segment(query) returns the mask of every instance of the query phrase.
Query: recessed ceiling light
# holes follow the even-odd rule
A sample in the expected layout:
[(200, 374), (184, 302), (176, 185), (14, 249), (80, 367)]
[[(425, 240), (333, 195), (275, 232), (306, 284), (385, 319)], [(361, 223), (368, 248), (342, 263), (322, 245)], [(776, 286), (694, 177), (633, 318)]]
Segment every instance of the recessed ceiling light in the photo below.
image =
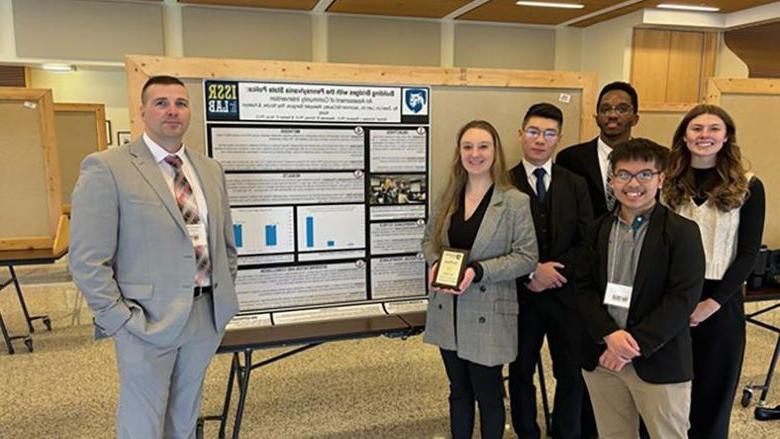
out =
[(516, 1), (516, 4), (522, 6), (543, 7), (554, 8), (577, 9), (581, 9), (585, 6), (581, 4), (571, 3), (550, 2), (536, 1), (521, 1)]
[(658, 8), (667, 9), (680, 10), (702, 12), (717, 12), (721, 9), (717, 7), (703, 6), (695, 5), (673, 4), (661, 4), (657, 5)]
[(42, 64), (41, 68), (48, 71), (57, 72), (72, 72), (76, 70), (75, 66), (68, 64)]

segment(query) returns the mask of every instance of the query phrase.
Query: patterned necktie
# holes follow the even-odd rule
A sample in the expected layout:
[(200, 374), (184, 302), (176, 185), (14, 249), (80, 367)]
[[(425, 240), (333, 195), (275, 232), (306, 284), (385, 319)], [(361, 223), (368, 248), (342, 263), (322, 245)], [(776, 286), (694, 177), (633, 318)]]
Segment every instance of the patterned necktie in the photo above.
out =
[(544, 179), (546, 172), (544, 168), (536, 168), (533, 172), (536, 179), (536, 193), (539, 200), (541, 203), (544, 199), (546, 194), (546, 189)]
[(615, 207), (616, 203), (616, 199), (614, 193), (611, 183), (611, 178), (612, 178), (609, 174), (607, 177), (607, 183), (605, 187), (605, 195), (607, 210), (609, 211), (613, 211)]
[[(187, 225), (196, 225), (201, 224), (196, 199), (193, 193), (192, 188), (182, 169), (182, 159), (175, 155), (168, 155), (164, 160), (174, 169), (174, 189), (175, 197), (183, 218)], [(194, 280), (195, 286), (202, 286), (209, 280), (212, 269), (207, 245), (194, 245), (197, 270)]]

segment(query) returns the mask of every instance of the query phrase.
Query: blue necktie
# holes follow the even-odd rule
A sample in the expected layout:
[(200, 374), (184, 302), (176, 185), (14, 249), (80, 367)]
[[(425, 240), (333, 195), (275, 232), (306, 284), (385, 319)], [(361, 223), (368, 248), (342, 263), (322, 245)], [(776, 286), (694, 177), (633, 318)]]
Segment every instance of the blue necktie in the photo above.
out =
[(546, 194), (546, 190), (544, 181), (544, 177), (546, 173), (545, 168), (537, 168), (532, 172), (536, 178), (536, 193), (538, 198), (540, 202), (543, 201)]

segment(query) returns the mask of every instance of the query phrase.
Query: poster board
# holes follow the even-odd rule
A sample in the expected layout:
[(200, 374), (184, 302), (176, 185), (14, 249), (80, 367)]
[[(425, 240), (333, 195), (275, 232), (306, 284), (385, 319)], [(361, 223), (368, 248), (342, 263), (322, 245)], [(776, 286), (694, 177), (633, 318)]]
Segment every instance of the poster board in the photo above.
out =
[[(240, 60), (180, 59), (132, 55), (126, 58), (126, 69), (128, 74), (129, 108), (140, 108), (140, 89), (150, 76), (168, 74), (181, 78), (189, 90), (192, 115), (191, 125), (184, 139), (186, 145), (208, 153), (203, 146), (208, 144), (205, 116), (204, 80), (257, 81), (267, 83), (306, 84), (326, 84), (330, 86), (413, 87), (429, 89), (431, 106), (429, 148), (427, 152), (429, 175), (427, 198), (432, 197), (443, 188), (456, 145), (456, 131), (471, 119), (486, 119), (495, 125), (501, 135), (510, 167), (520, 160), (520, 148), (517, 133), (528, 105), (543, 101), (555, 103), (563, 108), (566, 119), (562, 144), (575, 143), (596, 134), (591, 109), (595, 107), (595, 74), (555, 72), (537, 72), (489, 69), (444, 68)], [(311, 317), (326, 318), (321, 309), (300, 309), (281, 316), (247, 315), (247, 325), (273, 323)], [(330, 317), (342, 318), (350, 315), (352, 307), (358, 304), (331, 307)], [(131, 128), (134, 139), (143, 132), (142, 120), (136, 112), (131, 114)], [(387, 313), (386, 302), (370, 308), (368, 312)], [(375, 186), (369, 177), (367, 186)]]
[(81, 162), (88, 154), (107, 149), (107, 138), (105, 118), (105, 109), (103, 104), (70, 103), (54, 103), (54, 120), (62, 181), (61, 187), (62, 191), (63, 213), (70, 214), (70, 196), (78, 178)]
[(780, 154), (777, 149), (780, 144), (780, 132), (777, 128), (780, 124), (780, 80), (772, 79), (733, 79), (711, 78), (708, 83), (707, 102), (722, 106), (733, 118), (736, 126), (737, 140), (743, 155), (747, 160), (750, 170), (762, 180), (766, 194), (766, 216), (763, 240), (771, 249), (780, 248), (780, 217), (774, 214), (780, 204), (780, 172)]
[(0, 128), (0, 173), (0, 250), (19, 250), (60, 248), (67, 245), (67, 220), (62, 218), (62, 203), (61, 180), (54, 123), (54, 113), (51, 90), (23, 88), (0, 87), (0, 118), (3, 122)]

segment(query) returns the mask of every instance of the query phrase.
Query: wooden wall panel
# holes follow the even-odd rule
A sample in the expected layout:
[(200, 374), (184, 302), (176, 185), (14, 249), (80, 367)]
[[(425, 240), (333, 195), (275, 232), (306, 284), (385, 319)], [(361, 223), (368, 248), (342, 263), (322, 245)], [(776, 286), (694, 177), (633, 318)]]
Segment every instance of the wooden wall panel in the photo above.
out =
[(682, 104), (700, 102), (705, 94), (706, 80), (714, 74), (717, 46), (716, 34), (704, 32), (676, 31), (652, 29), (635, 29), (633, 34), (632, 51), (632, 66), (631, 81), (641, 98), (640, 100), (653, 106), (667, 104)]
[(694, 102), (699, 101), (702, 64), (703, 34), (698, 32), (670, 32), (669, 65), (665, 102)]
[(635, 29), (633, 35), (632, 52), (632, 75), (631, 82), (635, 87), (642, 101), (651, 102), (666, 102), (667, 77), (669, 66), (670, 31)]

